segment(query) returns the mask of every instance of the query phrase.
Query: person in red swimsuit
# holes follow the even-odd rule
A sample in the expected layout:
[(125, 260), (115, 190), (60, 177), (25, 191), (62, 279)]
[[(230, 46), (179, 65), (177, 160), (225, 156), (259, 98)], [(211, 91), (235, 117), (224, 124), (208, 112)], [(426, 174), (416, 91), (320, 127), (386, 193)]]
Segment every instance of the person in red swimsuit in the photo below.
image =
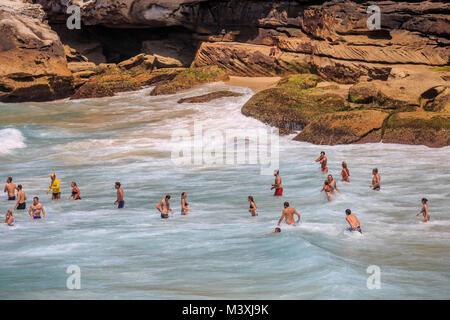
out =
[(281, 185), (281, 178), (279, 174), (279, 170), (275, 170), (274, 173), (275, 178), (275, 182), (276, 183), (272, 184), (271, 190), (275, 189), (274, 197), (275, 196), (282, 196), (283, 190), (282, 186)]
[(323, 173), (327, 173), (328, 171), (327, 162), (327, 158), (324, 151), (323, 150), (320, 154), (320, 157), (315, 160), (315, 162), (320, 162), (321, 165), (321, 169)]

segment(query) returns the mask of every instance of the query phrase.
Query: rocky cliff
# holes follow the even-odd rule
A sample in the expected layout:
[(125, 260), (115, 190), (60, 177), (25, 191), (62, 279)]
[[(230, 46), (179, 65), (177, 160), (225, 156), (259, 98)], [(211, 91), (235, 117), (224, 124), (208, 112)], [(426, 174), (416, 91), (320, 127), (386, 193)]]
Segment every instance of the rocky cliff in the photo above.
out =
[(9, 1), (1, 0), (0, 5), (0, 101), (38, 101), (51, 100), (66, 97), (72, 93), (72, 74), (68, 69), (64, 49), (58, 37), (43, 20), (45, 14), (38, 5), (28, 4), (21, 1)]

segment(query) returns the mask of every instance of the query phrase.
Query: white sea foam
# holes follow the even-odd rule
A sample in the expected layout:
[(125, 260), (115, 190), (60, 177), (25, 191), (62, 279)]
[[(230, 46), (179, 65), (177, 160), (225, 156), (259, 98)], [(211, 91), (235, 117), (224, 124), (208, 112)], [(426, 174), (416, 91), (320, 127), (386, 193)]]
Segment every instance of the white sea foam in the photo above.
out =
[(13, 128), (8, 128), (0, 130), (0, 156), (3, 155), (12, 153), (15, 149), (26, 148), (25, 139), (20, 130)]

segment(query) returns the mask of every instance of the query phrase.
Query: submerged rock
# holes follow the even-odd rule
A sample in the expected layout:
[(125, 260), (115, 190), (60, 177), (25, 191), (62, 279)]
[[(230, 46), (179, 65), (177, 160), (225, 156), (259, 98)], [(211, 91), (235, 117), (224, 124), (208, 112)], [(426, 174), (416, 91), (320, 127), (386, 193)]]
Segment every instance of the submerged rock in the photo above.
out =
[(225, 97), (235, 97), (242, 96), (242, 94), (240, 93), (228, 91), (218, 91), (216, 92), (210, 93), (203, 95), (185, 98), (178, 100), (178, 103), (202, 103)]
[(173, 94), (183, 90), (189, 89), (197, 85), (213, 82), (224, 81), (228, 80), (229, 78), (226, 72), (216, 66), (206, 66), (208, 67), (196, 68), (192, 68), (186, 69), (176, 75), (173, 79), (166, 83), (161, 85), (156, 86), (151, 92), (150, 95), (154, 96), (158, 95), (162, 95)]

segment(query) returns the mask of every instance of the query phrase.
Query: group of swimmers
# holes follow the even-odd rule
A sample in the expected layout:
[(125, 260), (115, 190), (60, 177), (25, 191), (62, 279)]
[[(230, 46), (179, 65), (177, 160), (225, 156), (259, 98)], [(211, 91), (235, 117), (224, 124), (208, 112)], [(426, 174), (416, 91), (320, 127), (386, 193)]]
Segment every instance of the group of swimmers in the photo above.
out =
[[(9, 201), (17, 201), (14, 210), (26, 210), (26, 195), (21, 184), (16, 186), (13, 182), (12, 177), (8, 177), (5, 184), (4, 192), (7, 193)], [(281, 232), (280, 225), (284, 219), (286, 224), (294, 226), (300, 222), (300, 215), (295, 208), (290, 207), (289, 202), (284, 202), (282, 214), (273, 233), (277, 233)], [(32, 220), (36, 220), (41, 219), (41, 212), (44, 219), (45, 217), (45, 211), (43, 206), (38, 197), (34, 197), (28, 212)], [(336, 182), (331, 174), (328, 175), (320, 192), (325, 191), (326, 196), (329, 201), (331, 200), (335, 190), (339, 193), (343, 193), (338, 188)], [(171, 195), (166, 195), (156, 206), (163, 220), (169, 218), (169, 210), (173, 215), (173, 210), (170, 206)], [(50, 175), (51, 181), (47, 194), (52, 190), (52, 200), (56, 200), (61, 198), (60, 182), (54, 173)], [(350, 209), (346, 209), (346, 220), (350, 226), (349, 231), (357, 231), (362, 233), (360, 223), (356, 216), (352, 214)], [(283, 193), (282, 182), (279, 170), (274, 171), (275, 180), (270, 189), (275, 189), (274, 196), (282, 196)], [(120, 209), (125, 207), (124, 193), (120, 182), (115, 182), (115, 188), (117, 192), (117, 197), (114, 203)], [(376, 191), (381, 190), (381, 179), (377, 167), (372, 170), (373, 175), (371, 188)], [(429, 210), (426, 198), (422, 198), (422, 209), (416, 215), (423, 215), (422, 223), (430, 220)], [(187, 197), (187, 193), (181, 192), (181, 215), (187, 215), (192, 209), (188, 208), (190, 204), (186, 201)], [(321, 172), (328, 173), (327, 158), (323, 150), (315, 161), (321, 163)], [(81, 192), (76, 183), (71, 181), (72, 192), (68, 199), (81, 200)], [(342, 172), (341, 170), (342, 181), (349, 183), (350, 173), (346, 162), (342, 162)], [(249, 211), (252, 216), (258, 216), (256, 203), (252, 195), (247, 197), (250, 205)], [(7, 210), (5, 222), (10, 226), (14, 226), (15, 222), (12, 210)], [(294, 215), (299, 218), (295, 222)]]

